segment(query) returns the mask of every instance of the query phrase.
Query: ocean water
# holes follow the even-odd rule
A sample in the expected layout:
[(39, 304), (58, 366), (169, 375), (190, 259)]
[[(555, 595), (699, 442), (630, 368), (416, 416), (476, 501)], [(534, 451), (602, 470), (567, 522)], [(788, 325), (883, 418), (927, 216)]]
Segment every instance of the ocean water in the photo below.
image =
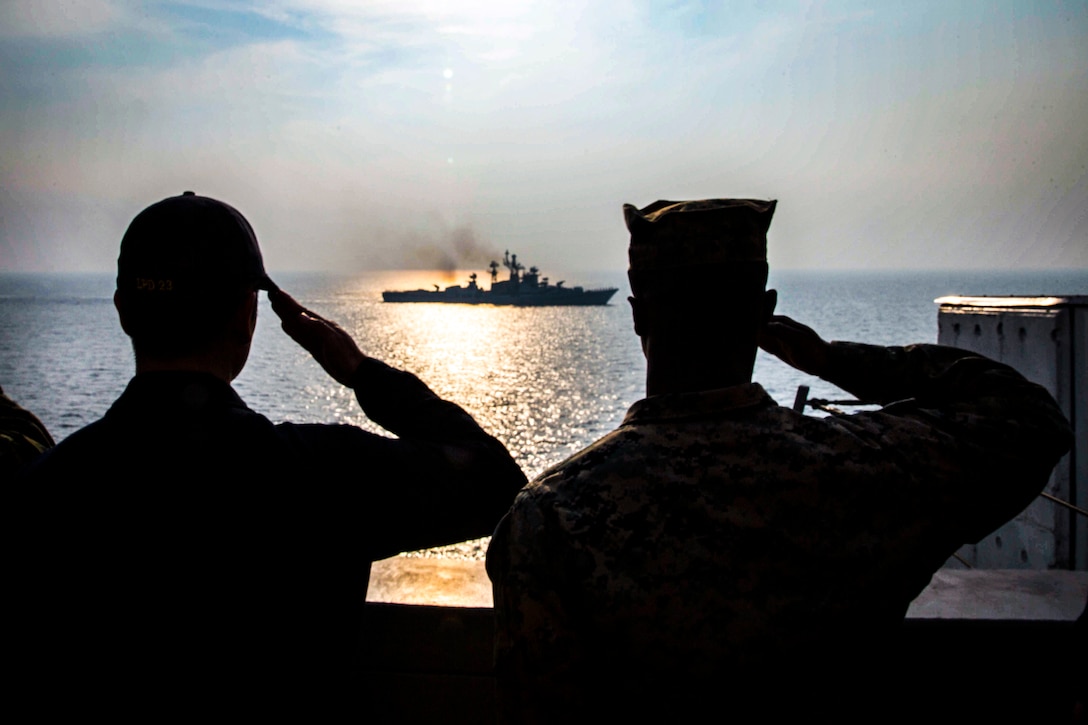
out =
[[(413, 289), (441, 281), (436, 273), (377, 272), (354, 276), (300, 274), (276, 276), (279, 284), (306, 305), (350, 330), (366, 353), (419, 375), (439, 394), (460, 404), (506, 445), (530, 478), (616, 427), (629, 405), (643, 395), (645, 365), (625, 298), (629, 293), (623, 272), (583, 276), (579, 284), (620, 288), (610, 304), (604, 307), (523, 309), (485, 306), (382, 303), (382, 289)], [(0, 275), (0, 385), (16, 401), (37, 413), (58, 441), (101, 416), (123, 390), (134, 369), (130, 347), (117, 322), (112, 302), (112, 275), (5, 275)], [(937, 297), (946, 294), (1088, 294), (1088, 270), (1041, 272), (772, 272), (771, 285), (779, 290), (779, 311), (811, 326), (827, 338), (889, 345), (937, 341)], [(347, 422), (381, 433), (360, 411), (351, 392), (333, 381), (281, 331), (266, 299), (262, 299), (251, 358), (234, 386), (249, 406), (276, 421)], [(791, 405), (798, 385), (810, 385), (812, 397), (846, 398), (843, 392), (760, 352), (754, 376), (780, 404)], [(707, 319), (707, 334), (713, 334), (714, 320)]]

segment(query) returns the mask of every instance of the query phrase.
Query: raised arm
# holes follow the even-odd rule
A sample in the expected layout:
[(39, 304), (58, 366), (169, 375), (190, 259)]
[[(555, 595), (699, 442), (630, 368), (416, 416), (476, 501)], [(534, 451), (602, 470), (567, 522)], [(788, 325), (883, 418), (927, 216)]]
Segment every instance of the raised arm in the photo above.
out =
[(930, 495), (933, 502), (963, 521), (976, 521), (971, 537), (980, 537), (1020, 511), (1042, 490), (1055, 464), (1072, 444), (1072, 429), (1051, 395), (1041, 386), (1031, 382), (1010, 367), (970, 351), (932, 344), (887, 347), (847, 342), (827, 342), (809, 328), (786, 317), (774, 317), (761, 334), (760, 347), (802, 371), (815, 374), (863, 400), (884, 405), (881, 410), (838, 418), (839, 424), (910, 462), (909, 467), (917, 472), (916, 496)]
[(1051, 395), (1041, 386), (1027, 380), (1013, 368), (970, 351), (941, 345), (921, 344), (899, 347), (887, 347), (849, 342), (826, 342), (812, 329), (787, 317), (775, 316), (761, 333), (760, 346), (797, 369), (819, 376), (865, 401), (887, 405), (900, 401), (917, 409), (938, 408), (948, 413), (971, 414), (980, 427), (988, 428), (980, 418), (992, 419), (994, 427), (1016, 428), (1019, 435), (1030, 437), (1023, 442), (1053, 463), (1067, 451), (1072, 441), (1072, 430)]
[[(454, 403), (441, 399), (413, 374), (392, 367), (361, 352), (352, 337), (338, 325), (305, 308), (283, 291), (277, 290), (268, 293), (274, 310), (281, 318), (284, 331), (309, 352), (331, 377), (354, 390), (361, 407), (370, 419), (399, 436), (439, 442), (455, 440), (462, 434), (468, 439), (486, 439), (497, 444), (491, 437), (486, 435), (472, 417)], [(447, 454), (465, 464), (464, 453), (451, 447)]]
[(527, 479), (501, 443), (481, 428), (461, 407), (436, 395), (416, 376), (364, 355), (344, 329), (301, 306), (283, 291), (270, 293), (274, 311), (282, 318), (284, 330), (313, 356), (333, 378), (353, 389), (366, 416), (398, 437), (394, 439), (371, 434), (351, 426), (294, 426), (297, 432), (347, 471), (362, 470), (368, 519), (366, 534), (375, 557), (487, 536)]
[(277, 289), (268, 292), (273, 311), (280, 317), (282, 329), (303, 348), (307, 350), (329, 375), (342, 384), (350, 385), (353, 374), (366, 357), (359, 349), (353, 338), (338, 325), (305, 308), (284, 291)]

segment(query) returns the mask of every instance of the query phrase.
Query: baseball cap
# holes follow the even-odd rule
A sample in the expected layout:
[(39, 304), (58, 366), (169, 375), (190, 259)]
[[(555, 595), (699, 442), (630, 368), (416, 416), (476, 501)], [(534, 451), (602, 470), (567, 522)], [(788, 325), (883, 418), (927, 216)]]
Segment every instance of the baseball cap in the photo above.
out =
[(123, 237), (118, 260), (117, 289), (124, 294), (165, 303), (210, 297), (251, 287), (272, 291), (277, 287), (266, 274), (257, 238), (249, 222), (233, 207), (221, 201), (186, 191), (182, 195), (166, 198), (146, 208), (133, 219)]

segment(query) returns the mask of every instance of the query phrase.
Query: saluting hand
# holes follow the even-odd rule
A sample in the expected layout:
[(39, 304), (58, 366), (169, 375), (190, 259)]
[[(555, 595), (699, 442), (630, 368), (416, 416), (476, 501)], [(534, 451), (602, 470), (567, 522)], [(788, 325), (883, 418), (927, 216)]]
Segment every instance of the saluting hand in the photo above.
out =
[(305, 308), (284, 291), (276, 289), (268, 293), (273, 311), (280, 317), (282, 329), (301, 346), (306, 349), (331, 377), (345, 385), (350, 385), (351, 379), (357, 368), (366, 358), (350, 335), (334, 322), (328, 320)]
[(765, 351), (781, 359), (793, 367), (807, 373), (820, 376), (829, 369), (829, 343), (821, 338), (814, 330), (786, 316), (774, 315), (759, 333), (758, 344)]

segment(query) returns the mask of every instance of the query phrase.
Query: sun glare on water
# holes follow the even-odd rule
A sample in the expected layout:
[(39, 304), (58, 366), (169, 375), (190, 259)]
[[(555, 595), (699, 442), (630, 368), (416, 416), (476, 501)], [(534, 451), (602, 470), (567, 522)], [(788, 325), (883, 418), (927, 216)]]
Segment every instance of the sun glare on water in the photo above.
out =
[[(485, 429), (502, 440), (530, 477), (615, 427), (630, 403), (639, 396), (645, 367), (635, 338), (630, 334), (627, 309), (613, 304), (602, 307), (521, 308), (486, 304), (383, 303), (382, 290), (430, 290), (468, 283), (469, 271), (410, 270), (373, 273), (351, 280), (318, 311), (337, 321), (354, 335), (363, 351), (394, 366), (415, 373), (439, 395), (464, 407)], [(485, 288), (491, 286), (487, 273), (480, 274), (476, 283)], [(361, 413), (355, 423), (367, 425)], [(619, 389), (623, 394), (600, 394)]]

